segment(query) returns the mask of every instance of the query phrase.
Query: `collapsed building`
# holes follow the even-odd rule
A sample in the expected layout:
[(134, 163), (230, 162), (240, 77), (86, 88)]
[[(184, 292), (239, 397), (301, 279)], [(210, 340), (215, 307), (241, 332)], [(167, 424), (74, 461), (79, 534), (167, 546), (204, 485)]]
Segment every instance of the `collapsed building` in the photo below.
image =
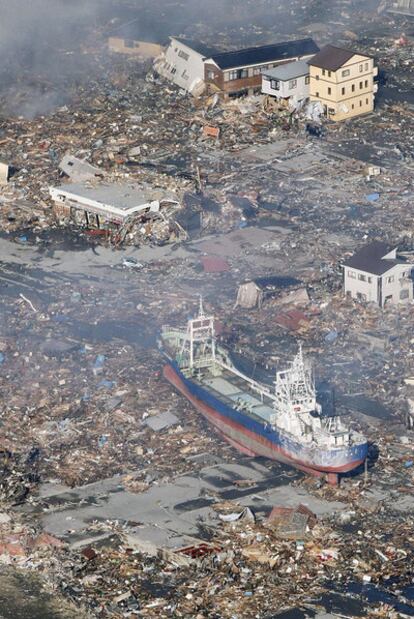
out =
[(50, 187), (49, 192), (54, 204), (54, 213), (59, 220), (69, 221), (92, 228), (111, 228), (117, 230), (135, 223), (153, 220), (158, 217), (164, 218), (164, 211), (178, 207), (179, 203), (175, 198), (167, 197), (161, 193), (146, 187), (129, 183), (92, 185), (79, 183), (58, 187)]
[[(109, 51), (113, 53), (118, 53), (137, 57), (141, 59), (153, 59), (160, 55), (165, 50), (165, 42), (161, 40), (161, 35), (153, 34), (150, 36), (144, 36), (141, 20), (136, 19), (118, 26), (114, 28), (109, 32), (107, 41)], [(154, 33), (154, 27), (152, 24), (150, 32)]]

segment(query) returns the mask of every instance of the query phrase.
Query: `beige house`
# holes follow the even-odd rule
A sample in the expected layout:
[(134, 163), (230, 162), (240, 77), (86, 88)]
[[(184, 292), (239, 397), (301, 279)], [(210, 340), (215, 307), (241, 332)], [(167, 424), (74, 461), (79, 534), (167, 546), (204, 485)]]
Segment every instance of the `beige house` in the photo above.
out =
[(379, 241), (375, 241), (363, 247), (342, 264), (344, 276), (344, 290), (347, 296), (366, 302), (373, 302), (382, 307), (391, 304), (413, 302), (413, 274), (414, 265), (406, 262), (398, 258), (396, 248)]
[(132, 56), (136, 56), (142, 59), (154, 59), (164, 51), (164, 47), (157, 43), (125, 38), (121, 36), (113, 36), (108, 38), (108, 45), (109, 51)]
[(108, 48), (110, 52), (122, 54), (136, 57), (140, 60), (152, 60), (161, 54), (164, 50), (164, 45), (161, 43), (162, 39), (157, 33), (157, 29), (152, 26), (145, 27), (141, 20), (136, 19), (118, 26), (108, 33)]
[(330, 120), (339, 121), (369, 113), (374, 110), (374, 102), (377, 85), (374, 80), (378, 73), (378, 69), (374, 65), (374, 60), (367, 55), (333, 46), (327, 45), (309, 61), (310, 73), (310, 101), (318, 101), (324, 106), (325, 114)]

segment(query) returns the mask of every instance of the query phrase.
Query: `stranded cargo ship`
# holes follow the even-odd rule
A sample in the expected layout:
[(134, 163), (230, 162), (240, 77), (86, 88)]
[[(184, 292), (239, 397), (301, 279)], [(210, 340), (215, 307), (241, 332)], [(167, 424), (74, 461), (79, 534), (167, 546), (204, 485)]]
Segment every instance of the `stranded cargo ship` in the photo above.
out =
[(163, 373), (166, 379), (183, 394), (206, 419), (212, 423), (229, 443), (247, 455), (268, 457), (291, 465), (314, 475), (326, 475), (329, 482), (333, 484), (337, 483), (339, 474), (353, 470), (366, 460), (367, 452), (367, 441), (362, 435), (346, 428), (338, 415), (327, 415), (316, 399), (316, 390), (312, 370), (305, 360), (301, 349), (288, 369), (277, 372), (273, 388), (266, 384), (253, 380), (238, 370), (231, 360), (228, 352), (216, 342), (213, 316), (205, 316), (201, 300), (199, 316), (189, 320), (186, 329), (163, 328), (161, 337), (163, 350), (167, 360)]

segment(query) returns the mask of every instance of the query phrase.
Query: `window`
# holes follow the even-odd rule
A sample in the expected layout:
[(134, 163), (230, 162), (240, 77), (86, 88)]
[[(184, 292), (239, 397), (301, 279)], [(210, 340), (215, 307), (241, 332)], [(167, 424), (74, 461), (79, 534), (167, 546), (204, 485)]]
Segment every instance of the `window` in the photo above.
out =
[(357, 295), (356, 295), (358, 300), (360, 301), (364, 301), (364, 303), (367, 299), (366, 294), (361, 293), (357, 293)]
[(355, 84), (352, 84), (351, 88), (352, 92), (355, 92)]
[(345, 88), (344, 86), (341, 90), (341, 94), (344, 95), (345, 95)]
[(188, 75), (186, 70), (184, 70), (181, 76), (184, 80), (188, 80), (189, 76), (190, 75)]
[(331, 77), (331, 71), (328, 71), (328, 77)]
[(261, 68), (259, 67), (255, 67), (253, 70), (253, 74), (254, 76), (259, 75), (262, 73)]
[(289, 89), (293, 89), (297, 87), (297, 81), (295, 78), (294, 80), (290, 80), (289, 83)]
[(390, 276), (386, 278), (388, 284), (389, 283), (393, 283), (394, 281), (394, 276)]
[(356, 275), (354, 271), (348, 270), (348, 277), (354, 279), (356, 279)]
[(272, 79), (270, 82), (270, 85), (272, 89), (277, 91), (280, 90), (280, 82), (281, 81)]
[(310, 76), (306, 76), (305, 79), (305, 85), (308, 85), (310, 82)]
[(352, 108), (353, 110), (355, 106), (353, 105), (355, 104), (352, 104)]
[(183, 51), (184, 50), (180, 50), (179, 49), (178, 56), (186, 61), (190, 60), (189, 59), (189, 54)]
[(215, 72), (211, 70), (208, 70), (207, 73), (207, 78), (210, 80), (214, 80), (215, 78)]
[(171, 70), (171, 74), (173, 75), (175, 74), (177, 70), (176, 67), (173, 67)]
[(319, 80), (319, 76), (320, 75), (316, 74), (315, 79), (318, 80)]
[(359, 103), (360, 107), (362, 107), (362, 100), (360, 100)]
[(324, 68), (323, 70), (322, 68), (322, 75), (325, 76), (325, 72), (326, 73)]
[(345, 69), (347, 70), (343, 70), (342, 73), (342, 77), (346, 77), (350, 75), (350, 69)]
[(368, 71), (369, 67), (369, 63), (367, 61), (365, 64), (365, 71)]
[(224, 72), (224, 82), (228, 82), (230, 78), (229, 75), (229, 73), (228, 72)]
[(331, 95), (331, 89), (332, 88), (328, 87), (328, 95)]
[(248, 70), (246, 69), (237, 69), (239, 70), (234, 70), (229, 72), (229, 81), (234, 80), (243, 79), (248, 77)]
[(372, 283), (372, 278), (373, 277), (369, 276), (367, 278), (368, 283)]
[(400, 296), (399, 294), (400, 300), (408, 299), (409, 297), (409, 291), (408, 289), (404, 289), (400, 291)]
[(368, 80), (365, 80), (365, 88), (368, 88)]
[(365, 282), (366, 280), (366, 276), (363, 274), (358, 274), (358, 280), (361, 281)]
[(364, 88), (363, 87), (363, 82), (360, 82), (359, 85), (360, 89)]
[(316, 92), (315, 95), (318, 99), (319, 97), (319, 92)]
[(370, 99), (366, 98), (366, 105), (369, 105), (369, 100)]
[(359, 67), (359, 71), (362, 72), (363, 72), (363, 64), (360, 64)]
[(330, 115), (334, 115), (336, 114), (336, 110), (333, 108), (328, 108), (328, 112)]

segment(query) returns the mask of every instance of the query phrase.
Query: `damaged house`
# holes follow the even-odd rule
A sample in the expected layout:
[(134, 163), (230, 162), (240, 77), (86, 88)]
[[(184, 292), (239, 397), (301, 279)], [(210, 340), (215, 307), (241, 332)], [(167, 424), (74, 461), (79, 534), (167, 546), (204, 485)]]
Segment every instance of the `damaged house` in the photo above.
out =
[(191, 40), (171, 36), (171, 42), (165, 54), (155, 61), (154, 68), (161, 75), (195, 96), (200, 96), (206, 89), (211, 92), (220, 92), (225, 98), (260, 93), (262, 85), (262, 73), (281, 64), (297, 60), (308, 59), (318, 52), (319, 48), (314, 41), (310, 38), (232, 51), (223, 52)]
[(344, 279), (344, 291), (347, 296), (366, 302), (373, 302), (382, 307), (388, 304), (401, 303), (407, 303), (413, 300), (413, 265), (397, 256), (397, 248), (379, 241), (375, 241), (363, 247), (342, 264)]
[(377, 85), (375, 79), (378, 74), (378, 69), (374, 65), (374, 59), (361, 53), (331, 45), (327, 45), (309, 61), (310, 71), (310, 101), (322, 103), (325, 115), (331, 120), (339, 121), (373, 112), (375, 95), (377, 91)]
[(103, 178), (105, 174), (103, 171), (93, 166), (85, 160), (79, 159), (71, 155), (65, 155), (59, 163), (59, 169), (64, 176), (66, 176), (75, 182), (82, 182), (99, 178)]
[(179, 207), (178, 201), (174, 198), (159, 195), (159, 193), (149, 188), (128, 183), (118, 184), (102, 184), (94, 186), (80, 183), (48, 188), (54, 204), (54, 212), (59, 220), (71, 220), (78, 224), (94, 228), (102, 228), (112, 227), (119, 228), (135, 221), (149, 220), (170, 207)]
[(318, 45), (310, 38), (297, 40), (221, 53), (213, 55), (205, 59), (205, 81), (210, 90), (220, 92), (226, 98), (260, 93), (262, 88), (262, 74), (278, 66), (286, 63), (310, 58), (319, 51)]
[(167, 79), (186, 91), (196, 96), (200, 96), (203, 92), (205, 88), (204, 75), (204, 62), (206, 57), (218, 52), (217, 50), (196, 41), (177, 37), (170, 37), (170, 44), (164, 54), (157, 58), (154, 64), (154, 69), (163, 77)]
[(152, 23), (150, 28), (151, 36), (144, 35), (145, 29), (140, 20), (136, 19), (115, 28), (109, 33), (108, 40), (108, 48), (110, 52), (123, 54), (137, 57), (144, 60), (150, 60), (155, 58), (161, 54), (165, 49), (165, 45), (161, 38), (154, 30), (154, 26)]
[(309, 66), (307, 60), (301, 60), (294, 62), (284, 64), (264, 72), (262, 76), (262, 93), (276, 98), (282, 103), (287, 105), (294, 102), (300, 102), (306, 100), (309, 96), (309, 85), (310, 81), (309, 72)]
[(414, 16), (414, 0), (395, 0), (390, 3), (389, 12), (399, 14), (410, 16)]

